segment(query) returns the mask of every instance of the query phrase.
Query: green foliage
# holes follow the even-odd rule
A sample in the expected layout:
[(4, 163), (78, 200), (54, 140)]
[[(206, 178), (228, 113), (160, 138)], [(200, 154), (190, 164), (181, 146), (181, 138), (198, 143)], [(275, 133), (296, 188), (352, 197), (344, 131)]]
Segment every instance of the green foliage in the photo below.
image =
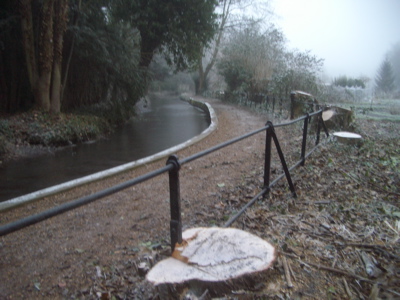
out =
[(223, 56), (217, 64), (219, 74), (223, 76), (230, 92), (236, 91), (245, 92), (251, 95), (262, 93), (271, 93), (282, 96), (288, 97), (292, 90), (302, 90), (316, 94), (319, 88), (317, 76), (324, 62), (308, 52), (290, 51), (286, 49), (284, 36), (278, 29), (271, 27), (261, 34), (259, 27), (253, 25), (242, 30), (233, 33), (229, 41), (222, 51)]
[[(163, 52), (168, 57), (170, 64), (174, 63), (177, 69), (183, 69), (196, 61), (203, 46), (207, 44), (215, 33), (217, 16), (214, 11), (218, 1), (194, 0), (189, 1), (177, 0), (162, 1), (158, 0), (114, 0), (90, 1), (70, 0), (67, 32), (64, 36), (64, 44), (62, 56), (62, 97), (61, 110), (66, 111), (84, 107), (93, 107), (92, 111), (106, 115), (107, 119), (120, 121), (132, 115), (134, 105), (147, 91), (148, 85), (147, 68), (154, 54), (158, 51)], [(5, 62), (0, 69), (0, 109), (7, 112), (12, 112), (31, 107), (33, 95), (29, 87), (28, 75), (21, 40), (21, 17), (16, 2), (8, 0), (0, 4), (0, 37), (4, 51), (0, 51), (0, 61)], [(34, 31), (39, 28), (40, 11), (45, 2), (36, 0), (25, 7), (32, 9)]]
[(362, 78), (353, 78), (345, 76), (341, 76), (336, 78), (333, 80), (333, 85), (342, 87), (346, 88), (346, 87), (350, 88), (354, 87), (355, 88), (360, 88), (364, 89), (366, 87), (365, 82), (366, 84), (366, 79)]
[(158, 0), (118, 0), (112, 2), (110, 9), (112, 18), (128, 23), (133, 27), (138, 29), (141, 39), (141, 49), (140, 66), (148, 67), (156, 51), (160, 51), (165, 54), (169, 62), (174, 64), (178, 70), (184, 69), (196, 61), (201, 53), (202, 46), (206, 45), (213, 36), (217, 26), (216, 21), (217, 16), (214, 11), (218, 1), (212, 0), (170, 0), (166, 1)]
[(323, 60), (319, 59), (308, 51), (304, 52), (283, 50), (283, 62), (276, 71), (271, 86), (271, 90), (275, 93), (285, 97), (289, 95), (292, 90), (300, 90), (317, 95), (319, 91), (319, 86), (318, 76), (323, 64)]
[(89, 140), (97, 138), (106, 132), (110, 129), (110, 125), (107, 121), (96, 116), (90, 115), (66, 114), (60, 114), (56, 116), (40, 111), (33, 111), (26, 113), (18, 114), (0, 122), (0, 139), (5, 139), (14, 144), (24, 144), (50, 146), (62, 146)]
[(261, 34), (259, 26), (251, 25), (251, 26), (233, 33), (229, 41), (222, 51), (223, 56), (216, 65), (220, 75), (223, 76), (228, 86), (228, 91), (244, 91), (253, 94), (265, 91), (273, 75), (281, 60), (283, 52), (282, 53), (284, 39), (282, 33), (273, 26)]
[(144, 93), (146, 84), (144, 80), (143, 71), (138, 67), (140, 54), (138, 31), (127, 24), (111, 22), (101, 4), (97, 2), (90, 2), (80, 14), (80, 21), (78, 26), (72, 28), (69, 38), (75, 42), (63, 105), (64, 109), (94, 106), (92, 111), (101, 115), (108, 114), (108, 119), (117, 121), (125, 119), (131, 115), (134, 105)]
[(251, 75), (244, 65), (239, 61), (231, 60), (227, 59), (225, 60), (221, 60), (218, 65), (220, 75), (223, 76), (228, 87), (228, 91), (246, 90), (247, 86), (247, 83), (249, 83), (251, 79)]

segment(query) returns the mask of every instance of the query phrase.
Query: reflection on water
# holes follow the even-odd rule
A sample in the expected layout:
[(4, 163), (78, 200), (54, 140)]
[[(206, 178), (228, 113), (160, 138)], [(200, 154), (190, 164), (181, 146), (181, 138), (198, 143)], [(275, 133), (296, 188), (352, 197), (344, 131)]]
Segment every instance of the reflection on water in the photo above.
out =
[(205, 112), (173, 97), (153, 98), (151, 100), (151, 111), (142, 114), (139, 119), (132, 120), (127, 124), (116, 131), (110, 138), (93, 143), (89, 143), (67, 148), (50, 155), (24, 159), (16, 162), (11, 162), (0, 167), (0, 201), (3, 201), (64, 182), (110, 168), (154, 154), (183, 142), (197, 135), (208, 127), (208, 117)]

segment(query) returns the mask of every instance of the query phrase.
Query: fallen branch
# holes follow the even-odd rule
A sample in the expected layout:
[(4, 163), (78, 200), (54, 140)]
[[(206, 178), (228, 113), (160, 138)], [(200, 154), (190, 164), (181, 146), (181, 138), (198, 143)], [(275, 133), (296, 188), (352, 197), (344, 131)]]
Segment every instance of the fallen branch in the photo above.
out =
[(352, 247), (365, 248), (374, 249), (379, 251), (389, 256), (398, 260), (400, 260), (400, 256), (397, 255), (390, 252), (388, 251), (392, 251), (394, 250), (384, 245), (369, 244), (357, 243), (347, 243), (335, 242), (338, 246), (347, 247)]
[(333, 268), (326, 266), (312, 263), (308, 262), (308, 263), (302, 261), (298, 259), (298, 261), (302, 264), (314, 267), (318, 269), (324, 270), (339, 274), (350, 277), (352, 277), (358, 280), (373, 284), (377, 284), (379, 286), (386, 289), (386, 290), (397, 294), (399, 293), (395, 291), (390, 288), (394, 288), (391, 286), (389, 286), (381, 282), (374, 281), (358, 275), (339, 269)]
[(357, 279), (361, 281), (362, 281), (374, 284), (376, 282), (361, 276), (351, 273), (348, 272), (344, 270), (339, 269), (326, 266), (312, 263), (310, 262), (305, 262), (299, 259), (298, 258), (298, 262), (302, 264), (307, 265), (320, 269), (332, 272)]
[(293, 287), (293, 283), (292, 283), (289, 271), (288, 263), (285, 256), (282, 256), (282, 261), (284, 269), (284, 271), (288, 287), (291, 288)]
[(342, 279), (344, 284), (345, 290), (347, 294), (350, 298), (350, 299), (352, 298), (352, 294), (345, 278), (343, 277)]
[(296, 204), (300, 204), (315, 205), (326, 205), (332, 203), (332, 201), (326, 200), (324, 201), (314, 201), (316, 202), (308, 201), (296, 202)]

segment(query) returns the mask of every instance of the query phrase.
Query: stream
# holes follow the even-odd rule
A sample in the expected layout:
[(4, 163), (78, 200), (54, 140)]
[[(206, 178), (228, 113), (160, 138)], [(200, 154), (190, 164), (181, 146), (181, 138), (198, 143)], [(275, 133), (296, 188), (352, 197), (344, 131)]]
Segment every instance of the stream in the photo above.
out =
[(209, 126), (208, 116), (204, 111), (178, 99), (178, 96), (165, 96), (161, 97), (152, 96), (145, 112), (118, 129), (107, 139), (71, 146), (50, 154), (21, 159), (0, 165), (0, 202), (4, 201), (55, 185), (85, 176), (114, 167), (149, 156), (186, 141), (199, 134)]

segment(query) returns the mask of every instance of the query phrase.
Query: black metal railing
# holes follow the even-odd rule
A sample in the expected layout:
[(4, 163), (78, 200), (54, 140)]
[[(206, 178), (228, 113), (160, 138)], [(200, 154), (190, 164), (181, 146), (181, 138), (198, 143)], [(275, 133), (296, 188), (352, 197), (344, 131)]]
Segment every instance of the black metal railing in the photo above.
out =
[[(179, 172), (182, 166), (195, 160), (264, 131), (266, 132), (265, 147), (264, 176), (263, 186), (262, 190), (223, 225), (224, 227), (228, 227), (234, 222), (251, 206), (261, 197), (267, 195), (272, 187), (282, 178), (286, 176), (292, 196), (296, 198), (296, 192), (290, 174), (292, 170), (300, 165), (304, 165), (306, 159), (318, 147), (320, 139), (320, 132), (323, 127), (327, 138), (329, 134), (322, 119), (322, 115), (323, 109), (310, 114), (305, 115), (295, 120), (285, 123), (274, 125), (270, 122), (261, 128), (212, 147), (180, 160), (175, 154), (169, 157), (164, 167), (158, 169), (112, 187), (58, 206), (34, 215), (0, 226), (0, 236), (6, 235), (26, 227), (79, 207), (151, 179), (168, 172), (169, 174), (170, 206), (171, 217), (170, 224), (171, 247), (172, 251), (176, 243), (182, 242), (182, 231), (181, 208)], [(287, 166), (286, 161), (275, 132), (275, 128), (291, 125), (304, 120), (302, 145), (301, 150), (300, 160), (290, 167)], [(270, 174), (271, 166), (271, 156), (272, 142), (274, 142), (284, 173), (277, 177), (271, 182)], [(310, 151), (306, 153), (306, 148), (309, 124), (313, 116), (317, 118), (316, 123), (316, 136), (315, 145)]]
[(208, 96), (223, 100), (224, 102), (228, 102), (250, 107), (258, 108), (259, 109), (274, 113), (277, 112), (282, 113), (284, 109), (284, 106), (290, 105), (290, 101), (286, 101), (285, 102), (286, 98), (275, 94), (253, 93), (239, 92), (218, 91), (211, 94), (204, 95), (207, 97)]

